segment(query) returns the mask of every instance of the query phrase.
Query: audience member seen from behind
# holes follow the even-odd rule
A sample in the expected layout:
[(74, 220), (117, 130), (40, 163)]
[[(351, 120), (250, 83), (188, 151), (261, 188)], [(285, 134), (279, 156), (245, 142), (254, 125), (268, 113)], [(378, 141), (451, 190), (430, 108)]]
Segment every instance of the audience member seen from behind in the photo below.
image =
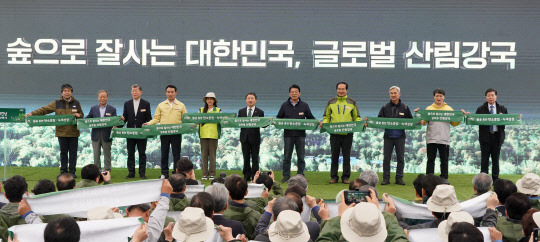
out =
[(111, 176), (110, 171), (100, 172), (99, 167), (94, 164), (90, 164), (85, 166), (84, 166), (81, 171), (81, 176), (82, 180), (76, 184), (76, 188), (81, 188), (88, 187), (97, 186), (101, 183), (105, 184), (103, 185), (111, 184)]
[(182, 157), (181, 159), (177, 161), (177, 165), (176, 172), (179, 173), (183, 174), (186, 178), (186, 185), (201, 185), (202, 183), (198, 180), (196, 179), (194, 170), (194, 166), (192, 162), (189, 158), (185, 157)]

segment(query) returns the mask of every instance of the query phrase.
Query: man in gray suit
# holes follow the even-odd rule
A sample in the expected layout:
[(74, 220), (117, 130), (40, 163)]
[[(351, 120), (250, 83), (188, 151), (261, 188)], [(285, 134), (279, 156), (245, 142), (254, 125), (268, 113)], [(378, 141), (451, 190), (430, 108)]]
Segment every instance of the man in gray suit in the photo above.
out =
[[(111, 150), (112, 140), (110, 137), (112, 127), (106, 127), (104, 128), (93, 128), (91, 132), (92, 146), (93, 146), (94, 164), (101, 169), (101, 149), (103, 149), (104, 159), (104, 169), (110, 172), (111, 168)], [(107, 104), (108, 98), (108, 92), (104, 90), (100, 90), (98, 93), (98, 98), (99, 104), (91, 107), (90, 111), (86, 118), (90, 118), (109, 117), (117, 115), (116, 110), (113, 106)]]

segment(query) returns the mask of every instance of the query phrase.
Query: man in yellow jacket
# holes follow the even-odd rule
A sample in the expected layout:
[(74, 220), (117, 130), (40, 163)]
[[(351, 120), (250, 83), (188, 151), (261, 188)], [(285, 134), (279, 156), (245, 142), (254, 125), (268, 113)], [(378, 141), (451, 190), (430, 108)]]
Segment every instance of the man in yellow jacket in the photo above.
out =
[[(337, 96), (329, 100), (323, 116), (323, 123), (332, 123), (343, 122), (362, 121), (355, 101), (347, 96), (348, 84), (344, 82), (339, 82), (336, 86)], [(342, 152), (343, 160), (343, 167), (342, 182), (349, 185), (350, 169), (350, 152), (352, 147), (353, 137), (353, 133), (347, 133), (343, 134), (330, 134), (331, 156), (331, 179), (330, 184), (338, 183), (339, 178), (338, 174), (339, 158), (340, 151)]]
[[(426, 135), (427, 151), (427, 157), (426, 174), (434, 174), (434, 164), (437, 152), (438, 149), (439, 153), (441, 178), (448, 179), (448, 163), (449, 155), (450, 133), (450, 125), (455, 126), (459, 125), (461, 122), (448, 122), (430, 121), (428, 122), (421, 120), (423, 126), (427, 123)], [(445, 90), (438, 88), (433, 91), (434, 99), (434, 103), (426, 108), (426, 110), (434, 110), (453, 111), (452, 107), (451, 107), (444, 102), (445, 96)], [(419, 111), (418, 107), (415, 111)]]
[[(163, 124), (177, 124), (182, 123), (182, 117), (187, 111), (184, 104), (176, 99), (177, 93), (177, 88), (173, 85), (168, 85), (165, 92), (167, 99), (158, 105), (153, 119), (144, 125), (154, 125), (158, 123)], [(169, 147), (172, 147), (173, 159), (173, 173), (176, 173), (176, 163), (180, 158), (182, 137), (180, 133), (175, 135), (160, 135), (161, 143), (161, 172), (167, 179), (169, 176)]]

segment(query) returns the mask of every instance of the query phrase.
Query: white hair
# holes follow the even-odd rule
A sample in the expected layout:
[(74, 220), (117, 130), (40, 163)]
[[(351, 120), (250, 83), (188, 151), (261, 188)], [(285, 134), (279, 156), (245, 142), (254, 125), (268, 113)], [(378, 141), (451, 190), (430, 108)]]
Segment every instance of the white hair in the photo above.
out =
[(400, 94), (400, 87), (396, 86), (393, 86), (389, 88), (389, 91), (393, 89), (396, 89)]

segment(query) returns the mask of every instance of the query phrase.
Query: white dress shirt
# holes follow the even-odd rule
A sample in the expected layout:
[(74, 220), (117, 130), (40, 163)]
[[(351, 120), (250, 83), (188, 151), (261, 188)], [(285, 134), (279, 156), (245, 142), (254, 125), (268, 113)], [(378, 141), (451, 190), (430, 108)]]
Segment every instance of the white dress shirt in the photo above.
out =
[(140, 103), (140, 99), (136, 100), (137, 99), (133, 99), (134, 109), (134, 114), (137, 115), (138, 109)]

